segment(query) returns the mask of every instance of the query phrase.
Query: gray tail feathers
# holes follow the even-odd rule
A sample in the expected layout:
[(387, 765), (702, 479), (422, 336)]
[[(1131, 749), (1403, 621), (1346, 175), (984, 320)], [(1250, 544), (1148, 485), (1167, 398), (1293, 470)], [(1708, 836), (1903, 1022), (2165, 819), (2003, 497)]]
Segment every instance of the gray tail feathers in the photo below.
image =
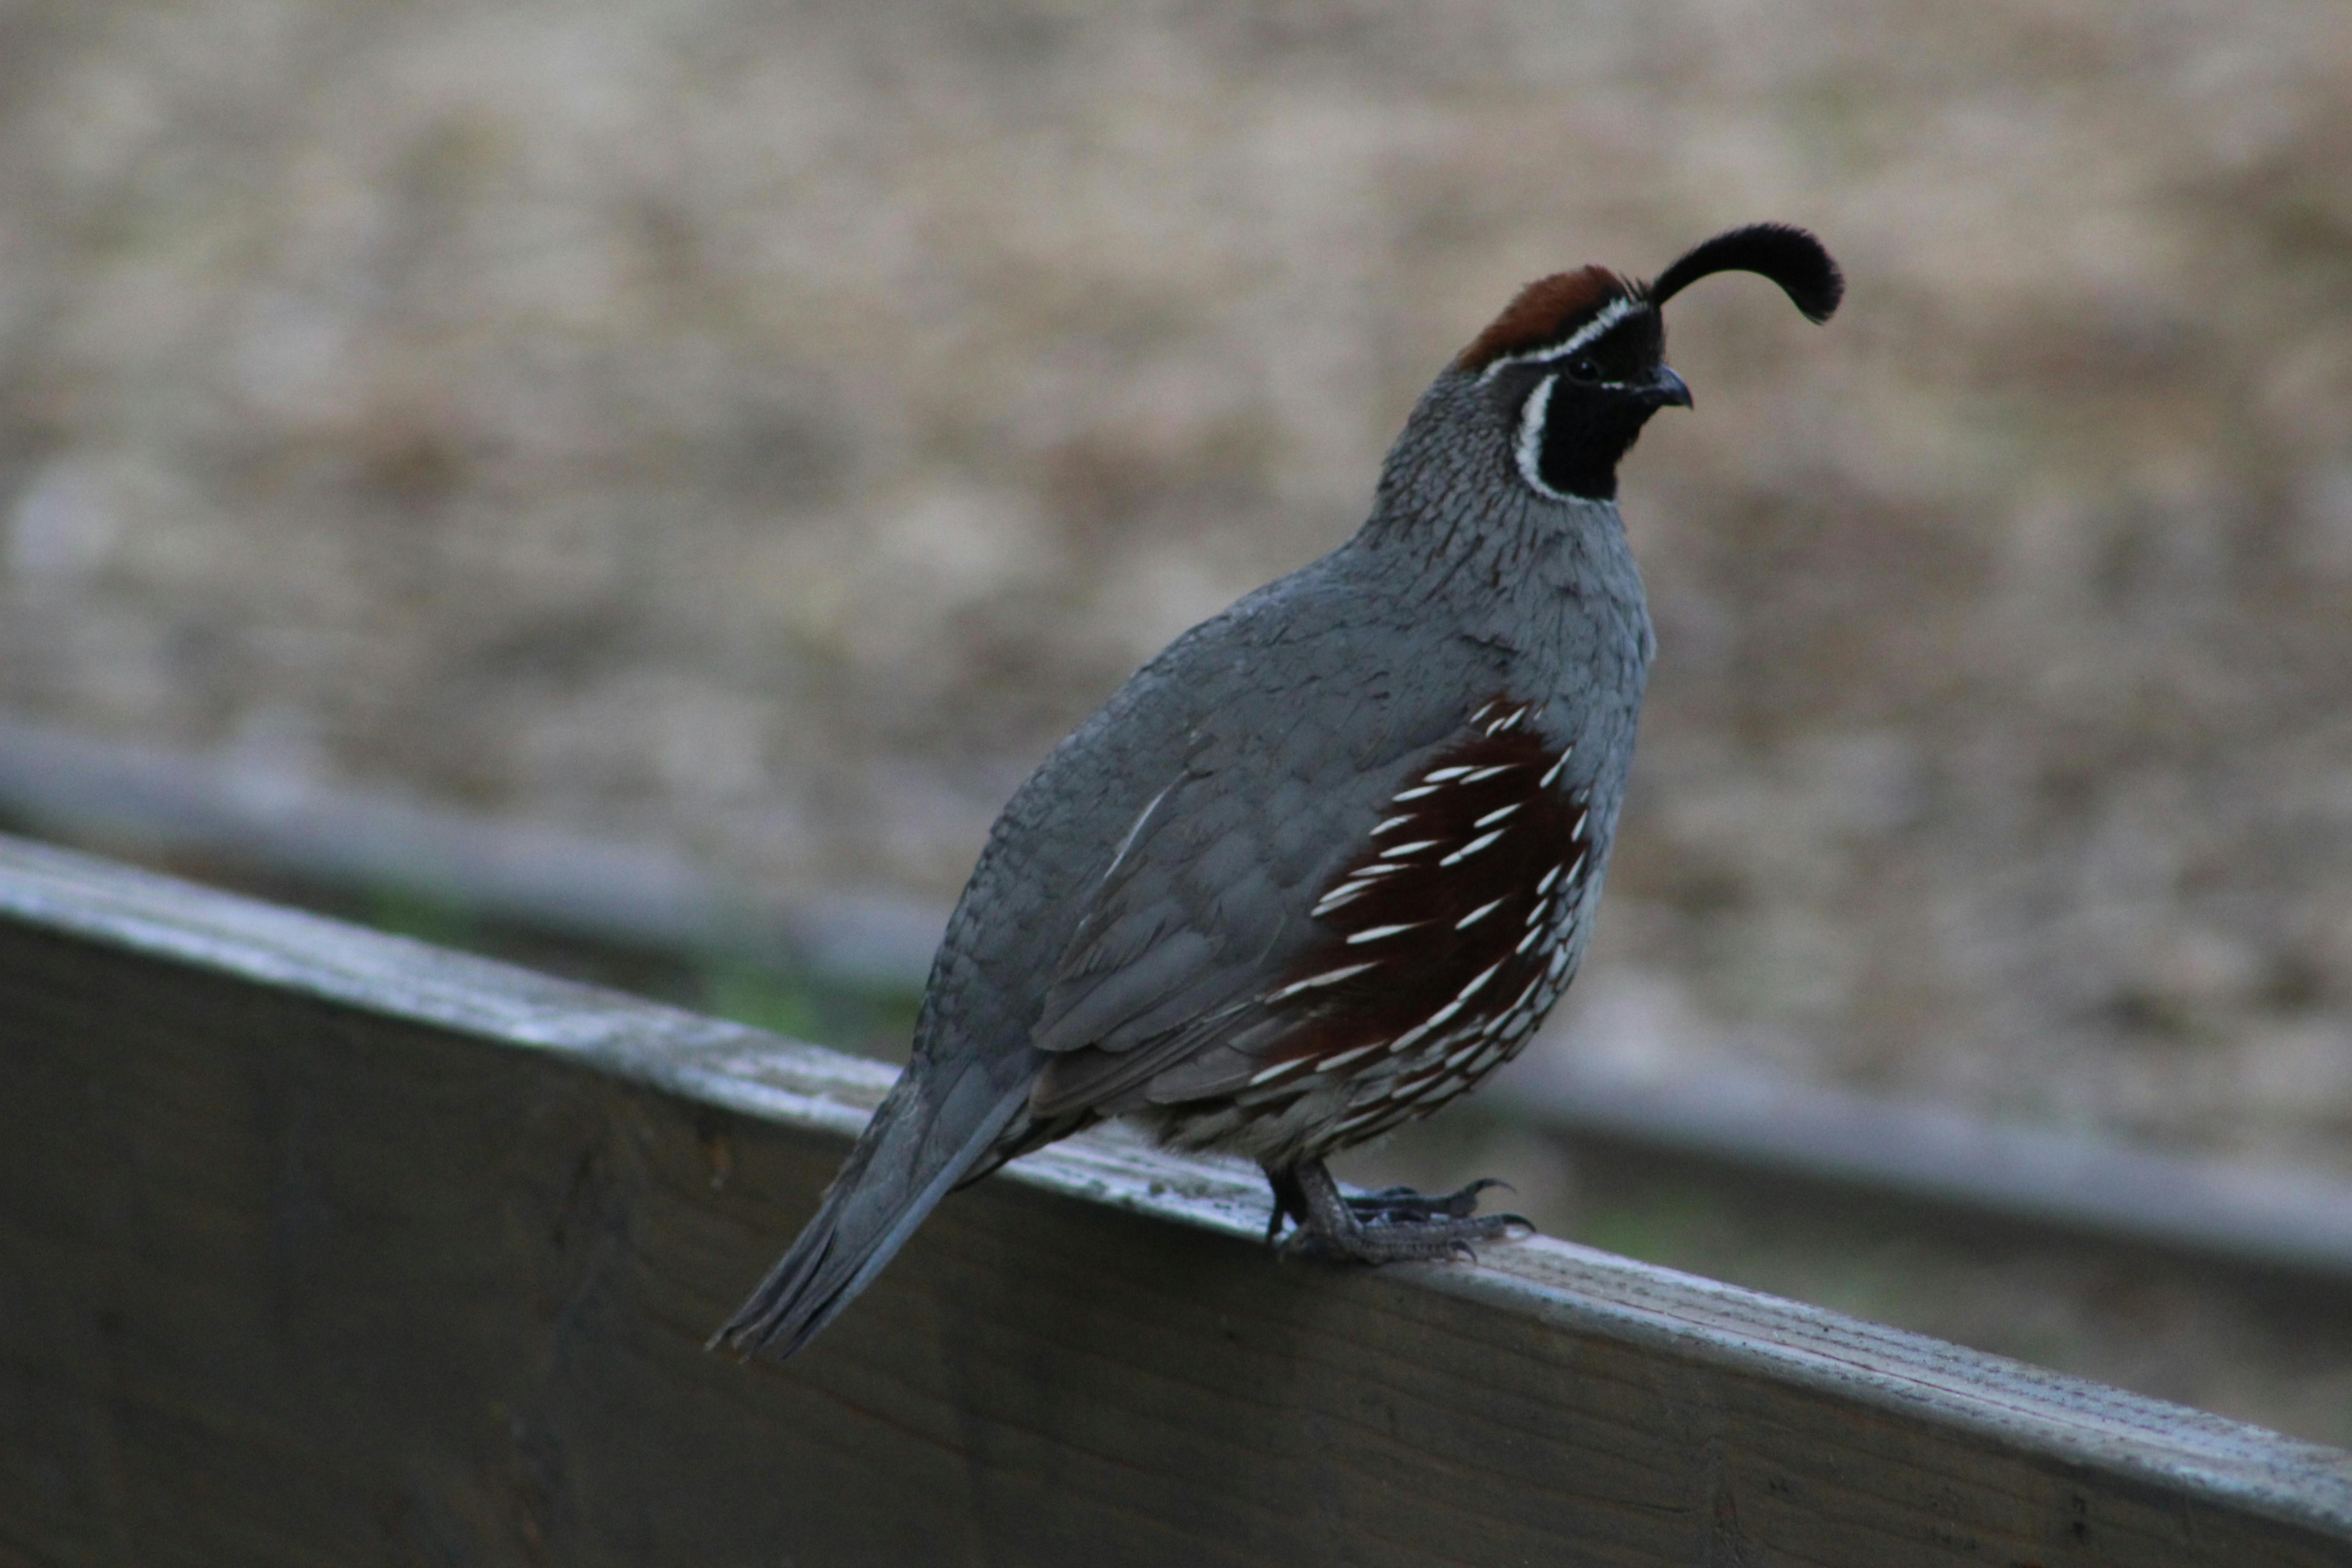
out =
[(748, 1355), (766, 1353), (783, 1360), (809, 1342), (869, 1284), (943, 1196), (978, 1163), (1028, 1100), (1028, 1084), (990, 1084), (984, 1072), (966, 1070), (940, 1084), (919, 1064), (906, 1071), (875, 1113), (813, 1218), (777, 1265), (709, 1342)]

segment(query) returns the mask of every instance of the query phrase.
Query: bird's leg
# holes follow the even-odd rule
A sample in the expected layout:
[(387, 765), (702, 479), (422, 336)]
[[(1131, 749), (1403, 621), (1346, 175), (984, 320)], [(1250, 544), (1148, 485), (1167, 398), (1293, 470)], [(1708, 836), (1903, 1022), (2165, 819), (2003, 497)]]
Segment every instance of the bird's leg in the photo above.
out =
[(1265, 1238), (1270, 1247), (1279, 1240), (1285, 1222), (1296, 1219), (1304, 1227), (1307, 1215), (1307, 1201), (1301, 1188), (1296, 1166), (1280, 1170), (1269, 1169), (1265, 1172), (1273, 1195), (1273, 1206)]
[(1275, 1196), (1275, 1214), (1268, 1231), (1272, 1240), (1285, 1218), (1297, 1217), (1299, 1227), (1281, 1245), (1284, 1253), (1374, 1263), (1471, 1256), (1472, 1242), (1512, 1239), (1516, 1232), (1533, 1233), (1532, 1224), (1517, 1215), (1473, 1215), (1477, 1193), (1494, 1183), (1476, 1183), (1455, 1194), (1429, 1197), (1397, 1187), (1353, 1200), (1343, 1195), (1319, 1158), (1267, 1173)]

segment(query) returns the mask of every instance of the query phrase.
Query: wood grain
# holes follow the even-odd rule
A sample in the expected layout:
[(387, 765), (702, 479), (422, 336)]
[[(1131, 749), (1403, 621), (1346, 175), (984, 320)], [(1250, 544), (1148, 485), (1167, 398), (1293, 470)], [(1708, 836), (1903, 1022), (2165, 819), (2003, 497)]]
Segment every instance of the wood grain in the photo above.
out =
[(773, 1037), (14, 841), (0, 847), (0, 1560), (11, 1563), (2352, 1563), (2352, 1456), (1815, 1310), (1549, 1241), (1490, 1249), (1487, 1264), (1352, 1271), (1274, 1263), (1255, 1242), (1265, 1199), (1253, 1179), (1105, 1137), (1049, 1150), (946, 1205), (865, 1300), (788, 1367), (737, 1364), (700, 1346), (810, 1207), (887, 1072)]

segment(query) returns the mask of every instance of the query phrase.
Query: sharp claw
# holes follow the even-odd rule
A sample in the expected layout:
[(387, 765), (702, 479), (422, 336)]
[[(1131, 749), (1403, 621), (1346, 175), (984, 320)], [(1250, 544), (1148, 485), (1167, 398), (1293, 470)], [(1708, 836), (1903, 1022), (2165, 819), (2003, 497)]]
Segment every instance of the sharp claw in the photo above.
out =
[(1483, 1178), (1473, 1182), (1441, 1200), (1439, 1205), (1444, 1212), (1455, 1217), (1468, 1217), (1476, 1212), (1480, 1194), (1487, 1190), (1498, 1188), (1507, 1192), (1516, 1192), (1508, 1183), (1494, 1178)]

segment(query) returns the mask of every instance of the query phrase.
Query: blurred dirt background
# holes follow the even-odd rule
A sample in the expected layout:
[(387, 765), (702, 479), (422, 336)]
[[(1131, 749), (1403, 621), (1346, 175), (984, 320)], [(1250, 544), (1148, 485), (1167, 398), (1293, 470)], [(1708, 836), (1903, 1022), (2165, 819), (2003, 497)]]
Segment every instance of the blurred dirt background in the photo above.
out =
[(1386, 444), (1429, 374), (1528, 277), (1592, 259), (1646, 273), (1720, 226), (1770, 216), (1816, 227), (1849, 270), (1848, 310), (1816, 331), (1760, 282), (1721, 279), (1675, 303), (1672, 353), (1699, 406), (1655, 424), (1628, 464), (1624, 500), (1664, 646), (1600, 944), (1549, 1048), (1662, 1076), (1725, 1069), (1790, 1075), (2277, 1161), (2352, 1169), (2352, 11), (2335, 0), (1981, 4), (1071, 4), (950, 0), (390, 4), (16, 0), (0, 17), (0, 710), (683, 847), (760, 886), (953, 896), (997, 805), (1053, 741), (1172, 633), (1353, 529)]

